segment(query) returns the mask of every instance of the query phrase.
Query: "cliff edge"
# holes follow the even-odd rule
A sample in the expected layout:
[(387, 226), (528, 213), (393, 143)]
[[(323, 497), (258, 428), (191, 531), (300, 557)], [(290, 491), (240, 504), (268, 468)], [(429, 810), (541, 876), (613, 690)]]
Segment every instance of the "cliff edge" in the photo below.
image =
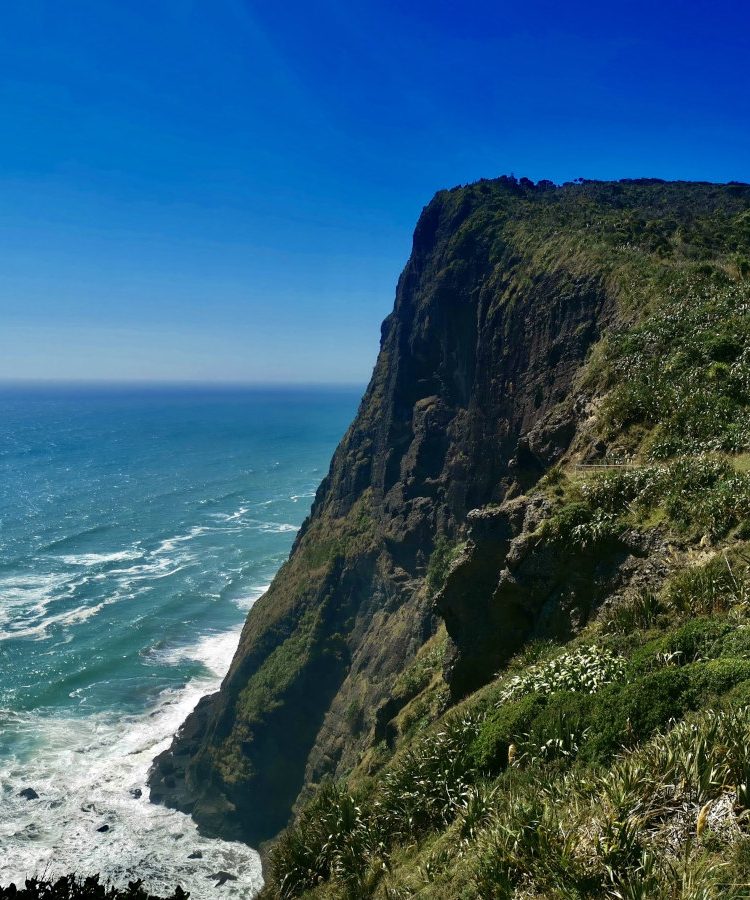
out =
[(639, 559), (657, 567), (665, 550), (656, 535), (620, 537), (601, 555), (582, 550), (564, 559), (559, 547), (533, 554), (538, 526), (548, 513), (543, 498), (529, 502), (524, 495), (560, 461), (591, 462), (632, 450), (638, 441), (598, 426), (597, 409), (603, 390), (596, 359), (605, 340), (642, 322), (652, 298), (688, 270), (711, 280), (742, 264), (741, 245), (703, 251), (695, 236), (707, 220), (739, 234), (750, 233), (750, 189), (746, 186), (670, 183), (651, 180), (554, 184), (504, 177), (438, 193), (423, 211), (415, 231), (411, 256), (399, 280), (393, 313), (383, 322), (380, 354), (356, 418), (341, 442), (288, 560), (248, 616), (235, 657), (219, 692), (202, 700), (151, 772), (151, 799), (189, 811), (205, 831), (257, 845), (275, 836), (325, 776), (346, 774), (361, 765), (376, 744), (392, 741), (393, 722), (415, 692), (401, 677), (444, 620), (448, 636), (441, 666), (449, 691), (439, 702), (450, 705), (480, 687), (531, 637), (564, 639), (578, 632), (610, 594), (639, 571)]

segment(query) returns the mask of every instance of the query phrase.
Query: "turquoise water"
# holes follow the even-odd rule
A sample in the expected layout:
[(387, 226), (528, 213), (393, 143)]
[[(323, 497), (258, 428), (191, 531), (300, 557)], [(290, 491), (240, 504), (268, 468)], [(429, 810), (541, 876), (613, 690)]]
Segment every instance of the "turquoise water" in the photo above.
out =
[[(181, 883), (196, 897), (217, 896), (209, 875), (223, 868), (239, 876), (219, 892), (250, 897), (261, 881), (257, 856), (249, 847), (201, 838), (188, 817), (146, 802), (147, 767), (202, 694), (216, 689), (230, 662), (245, 615), (285, 559), (336, 444), (354, 415), (361, 390), (0, 389), (0, 864), (0, 883), (47, 871), (104, 871), (120, 882), (139, 875), (156, 891)], [(26, 801), (18, 791), (31, 786), (40, 798)], [(202, 859), (186, 859), (200, 849)]]

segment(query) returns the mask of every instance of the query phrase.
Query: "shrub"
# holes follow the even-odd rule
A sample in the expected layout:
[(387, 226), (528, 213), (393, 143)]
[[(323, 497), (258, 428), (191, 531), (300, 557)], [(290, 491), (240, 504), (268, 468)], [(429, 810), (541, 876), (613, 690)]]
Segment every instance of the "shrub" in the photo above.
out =
[(299, 897), (322, 882), (333, 877), (356, 888), (371, 876), (371, 864), (383, 848), (371, 817), (365, 816), (353, 797), (340, 786), (327, 782), (319, 788), (314, 798), (304, 809), (295, 823), (283, 833), (270, 853), (271, 884), (279, 897), (286, 900)]
[(664, 650), (668, 653), (679, 653), (682, 662), (689, 662), (701, 659), (711, 658), (719, 654), (722, 638), (732, 631), (732, 625), (724, 619), (700, 617), (691, 619), (671, 633), (667, 634), (664, 640)]
[[(535, 790), (516, 790), (510, 785), (500, 798), (492, 823), (482, 833), (478, 842), (478, 858), (474, 873), (475, 896), (503, 900), (510, 900), (519, 882), (532, 879), (537, 884), (551, 889), (562, 888), (568, 897), (578, 896), (574, 891), (577, 887), (590, 888), (593, 879), (576, 853), (578, 834), (561, 822), (554, 804), (548, 802), (538, 783)], [(546, 890), (544, 896), (558, 896)]]
[(722, 536), (750, 516), (750, 477), (745, 473), (737, 473), (727, 460), (705, 455), (685, 457), (666, 463), (599, 474), (579, 486), (580, 494), (592, 509), (602, 510), (612, 516), (630, 512), (642, 516), (651, 516), (658, 507), (677, 530), (699, 536), (706, 534), (716, 537)]
[(589, 550), (616, 542), (623, 530), (622, 524), (615, 514), (601, 509), (595, 509), (585, 501), (572, 501), (560, 506), (551, 517), (543, 521), (540, 527), (540, 535), (552, 542)]
[(662, 605), (657, 594), (648, 590), (635, 591), (612, 606), (603, 616), (603, 626), (605, 631), (611, 634), (629, 634), (639, 628), (649, 628), (655, 625), (663, 610)]
[(668, 665), (683, 665), (701, 659), (712, 658), (721, 654), (722, 639), (732, 631), (732, 626), (726, 619), (717, 618), (697, 617), (647, 643), (633, 654), (628, 664), (628, 672), (637, 677), (644, 672)]
[(596, 702), (589, 715), (587, 741), (581, 746), (581, 755), (584, 759), (603, 761), (609, 758), (621, 748), (631, 746), (646, 739), (673, 720), (678, 720), (704, 700), (723, 695), (750, 677), (750, 666), (745, 660), (717, 659), (654, 671), (623, 685), (612, 685), (602, 691), (594, 698)]
[[(643, 788), (641, 800), (646, 805), (651, 804), (657, 814), (661, 813), (665, 797), (669, 796), (671, 804), (677, 806), (686, 798), (700, 804), (717, 797), (728, 788), (737, 785), (740, 790), (750, 770), (750, 706), (726, 711), (709, 710), (690, 721), (681, 722), (669, 731), (658, 735), (647, 745), (631, 757), (618, 764), (620, 768), (630, 767), (635, 759), (644, 764), (650, 774), (651, 788)], [(653, 788), (662, 784), (662, 797)], [(663, 793), (666, 785), (674, 786), (671, 792)]]
[(491, 772), (499, 772), (508, 765), (508, 750), (511, 744), (520, 743), (522, 738), (528, 731), (533, 721), (546, 704), (548, 698), (541, 694), (530, 694), (519, 699), (505, 703), (493, 710), (481, 724), (477, 734), (467, 750), (474, 767), (480, 771)]
[(746, 660), (727, 658), (720, 658), (707, 661), (693, 667), (692, 679), (696, 692), (708, 698), (721, 695), (750, 678), (750, 660)]
[(747, 302), (749, 287), (747, 283), (721, 284), (711, 273), (675, 279), (669, 294), (661, 299), (660, 308), (636, 326), (610, 336), (607, 342), (604, 363), (613, 387), (602, 408), (601, 419), (605, 434), (614, 435), (633, 425), (658, 426), (648, 449), (653, 459), (663, 459), (677, 454), (720, 450), (736, 452), (750, 444), (750, 428), (746, 413), (750, 383), (750, 307)]
[(719, 655), (733, 656), (739, 658), (750, 658), (750, 625), (744, 623), (734, 628), (728, 627), (727, 631), (720, 641), (719, 650)]
[(631, 746), (649, 736), (672, 719), (682, 716), (694, 704), (694, 693), (691, 679), (683, 668), (667, 668), (647, 674), (633, 682), (622, 685), (612, 685), (603, 689), (597, 697), (591, 716), (589, 737), (581, 751), (586, 759), (603, 761), (609, 758), (623, 746)]
[(463, 805), (467, 791), (477, 775), (469, 749), (479, 729), (480, 718), (470, 715), (448, 717), (440, 729), (421, 738), (398, 759), (392, 768), (385, 772), (376, 791), (375, 814), (392, 840), (415, 836), (452, 821)]
[(498, 705), (523, 696), (532, 692), (551, 694), (557, 691), (571, 691), (589, 693), (594, 693), (602, 687), (623, 677), (625, 670), (625, 661), (606, 648), (593, 645), (587, 648), (579, 649), (562, 654), (546, 662), (534, 666), (522, 674), (512, 677), (500, 693)]
[(664, 597), (666, 604), (678, 613), (694, 615), (713, 615), (727, 612), (734, 607), (746, 607), (750, 601), (750, 582), (746, 563), (739, 564), (735, 561), (731, 561), (727, 553), (717, 555), (703, 566), (683, 570), (668, 583), (665, 589)]
[[(18, 888), (14, 885), (0, 888), (0, 900), (159, 900), (144, 889), (141, 880), (130, 881), (127, 888), (118, 888), (108, 883), (101, 883), (99, 875), (82, 878), (72, 875), (59, 877), (56, 881), (32, 878), (26, 879), (24, 887)], [(189, 895), (178, 886), (168, 900), (187, 900)]]
[(589, 694), (569, 691), (557, 693), (535, 719), (523, 744), (524, 758), (528, 761), (575, 757), (596, 719), (596, 699)]

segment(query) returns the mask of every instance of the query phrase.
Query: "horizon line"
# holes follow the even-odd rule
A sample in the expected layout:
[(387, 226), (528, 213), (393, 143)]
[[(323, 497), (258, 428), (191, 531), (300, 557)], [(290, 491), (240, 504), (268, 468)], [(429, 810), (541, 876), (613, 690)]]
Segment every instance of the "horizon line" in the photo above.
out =
[(151, 380), (141, 379), (134, 380), (116, 379), (9, 379), (0, 377), (0, 388), (169, 388), (234, 388), (238, 389), (249, 388), (362, 388), (367, 386), (369, 380), (325, 381), (306, 380), (302, 381), (222, 380), (177, 380), (155, 379)]

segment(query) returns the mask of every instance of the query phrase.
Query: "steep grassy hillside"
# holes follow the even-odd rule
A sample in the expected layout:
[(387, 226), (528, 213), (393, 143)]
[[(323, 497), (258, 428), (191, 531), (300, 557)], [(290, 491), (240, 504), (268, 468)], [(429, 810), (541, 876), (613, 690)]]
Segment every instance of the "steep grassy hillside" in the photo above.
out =
[(750, 426), (750, 186), (646, 182), (552, 184), (505, 178), (439, 193), (421, 216), (372, 379), (356, 419), (339, 448), (288, 563), (250, 614), (237, 655), (219, 694), (203, 701), (154, 770), (151, 795), (191, 811), (204, 828), (257, 842), (280, 831), (295, 806), (298, 819), (272, 852), (268, 897), (707, 897), (747, 878), (746, 810), (750, 804), (750, 638), (744, 633), (750, 586)]

